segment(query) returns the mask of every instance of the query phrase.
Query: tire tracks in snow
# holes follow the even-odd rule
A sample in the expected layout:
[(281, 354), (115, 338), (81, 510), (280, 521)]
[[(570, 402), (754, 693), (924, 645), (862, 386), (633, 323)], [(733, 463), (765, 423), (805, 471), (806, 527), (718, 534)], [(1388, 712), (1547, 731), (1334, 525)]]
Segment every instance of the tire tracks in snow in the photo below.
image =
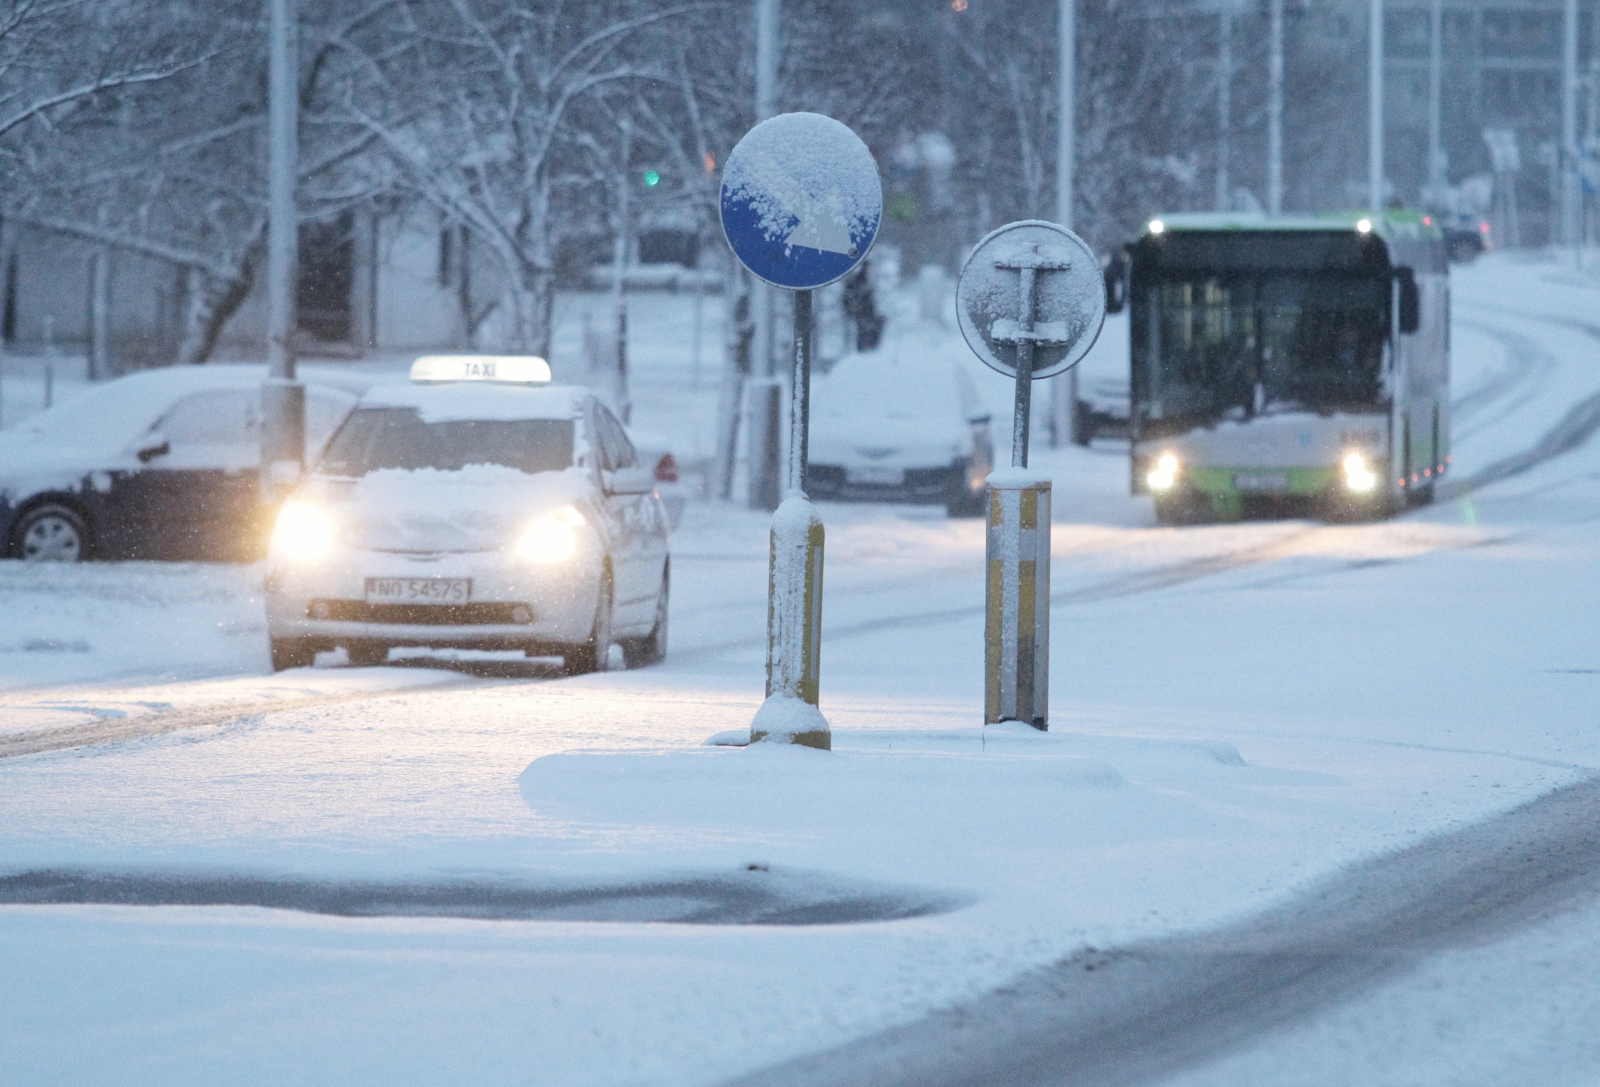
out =
[[(1094, 602), (1167, 589), (1214, 575), (1243, 569), (1293, 555), (1320, 535), (1336, 533), (1343, 529), (1329, 526), (1309, 526), (1264, 543), (1138, 571), (1093, 584), (1054, 591), (1050, 598), (1052, 608)], [(890, 630), (934, 626), (961, 619), (980, 617), (985, 613), (985, 604), (977, 603), (876, 618), (824, 627), (825, 639), (856, 637)], [(682, 657), (698, 657), (765, 645), (765, 639), (746, 638), (696, 647), (678, 655)]]
[[(1587, 443), (1600, 428), (1600, 391), (1574, 404), (1557, 423), (1529, 448), (1497, 460), (1470, 476), (1439, 483), (1437, 494), (1442, 499), (1454, 498), (1528, 470)], [(1558, 365), (1555, 356), (1527, 335), (1469, 319), (1460, 322), (1500, 341), (1519, 365), (1479, 387), (1453, 405), (1454, 411), (1478, 412), (1521, 385), (1523, 391), (1491, 418), (1478, 421), (1460, 435), (1464, 438), (1501, 420), (1522, 406), (1536, 391), (1538, 382), (1529, 379), (1544, 377)], [(1600, 326), (1574, 319), (1544, 316), (1491, 305), (1477, 306), (1523, 320), (1572, 328), (1600, 341)]]
[[(1556, 368), (1557, 360), (1531, 337), (1472, 319), (1458, 319), (1456, 323), (1502, 343), (1511, 364), (1452, 403), (1452, 416), (1466, 425), (1453, 438), (1466, 439), (1506, 417), (1527, 402), (1537, 392), (1538, 382)], [(1488, 418), (1474, 419), (1480, 413), (1496, 405), (1500, 409)], [(1521, 393), (1508, 403), (1500, 403), (1519, 389)]]
[(1596, 393), (1574, 405), (1551, 430), (1529, 449), (1494, 462), (1470, 476), (1459, 480), (1448, 480), (1438, 487), (1439, 498), (1453, 498), (1526, 471), (1556, 457), (1581, 447), (1600, 429), (1600, 393)]
[(448, 682), (424, 686), (308, 697), (186, 707), (126, 717), (104, 718), (69, 726), (0, 735), (0, 760), (35, 754), (95, 746), (148, 737), (182, 730), (222, 725), (266, 714), (292, 711), (311, 707), (426, 693), (457, 688), (467, 684)]
[[(217, 726), (257, 716), (314, 707), (434, 692), (459, 685), (453, 683), (401, 689), (187, 707), (122, 718), (105, 718), (68, 726), (0, 736), (0, 759), (117, 743), (189, 729)], [(1318, 535), (1338, 531), (1327, 527), (1307, 527), (1261, 544), (1143, 570), (1096, 583), (1051, 593), (1052, 607), (1079, 604), (1172, 588), (1198, 579), (1287, 557)], [(925, 627), (984, 615), (982, 603), (900, 615), (886, 616), (828, 628), (825, 637), (846, 638), (899, 629)], [(764, 637), (740, 639), (696, 647), (673, 654), (674, 659), (709, 657), (732, 650), (760, 648), (766, 643)], [(465, 681), (481, 687), (481, 681)]]
[(1409, 972), (1439, 953), (1486, 942), (1590, 903), (1600, 891), (1600, 778), (1591, 777), (1482, 823), (1436, 836), (1407, 849), (1348, 867), (1268, 912), (1222, 928), (1155, 939), (1110, 950), (1091, 948), (1017, 978), (1001, 989), (896, 1028), (730, 1081), (724, 1087), (1067, 1087), (1128, 1087), (1156, 1083), (1252, 1045)]

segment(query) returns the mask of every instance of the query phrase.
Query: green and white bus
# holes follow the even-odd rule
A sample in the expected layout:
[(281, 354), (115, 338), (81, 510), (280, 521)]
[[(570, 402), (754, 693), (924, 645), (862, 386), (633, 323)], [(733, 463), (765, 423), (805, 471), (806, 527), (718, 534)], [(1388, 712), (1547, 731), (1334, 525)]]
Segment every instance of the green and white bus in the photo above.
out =
[(1159, 519), (1168, 523), (1285, 513), (1341, 518), (1378, 516), (1431, 501), (1436, 483), (1449, 466), (1449, 289), (1447, 256), (1441, 230), (1421, 214), (1390, 213), (1317, 218), (1189, 214), (1154, 219), (1130, 250), (1131, 445), (1133, 491), (1153, 494)]

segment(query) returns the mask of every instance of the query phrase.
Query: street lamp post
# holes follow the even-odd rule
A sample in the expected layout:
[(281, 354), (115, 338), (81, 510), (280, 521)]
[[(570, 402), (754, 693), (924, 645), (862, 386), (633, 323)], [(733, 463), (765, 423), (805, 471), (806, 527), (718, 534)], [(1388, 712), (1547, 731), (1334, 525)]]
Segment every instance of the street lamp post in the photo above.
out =
[[(1068, 230), (1073, 230), (1073, 189), (1075, 182), (1075, 156), (1076, 0), (1058, 0), (1058, 130), (1056, 184), (1056, 221)], [(1068, 371), (1064, 382), (1059, 380), (1053, 383), (1051, 405), (1053, 417), (1052, 437), (1059, 435), (1074, 443), (1079, 440), (1077, 403), (1079, 398), (1078, 370), (1074, 367)]]
[(1428, 149), (1427, 182), (1430, 202), (1441, 202), (1445, 183), (1445, 166), (1442, 143), (1442, 0), (1430, 0), (1430, 40), (1428, 86)]
[(1369, 0), (1369, 143), (1368, 147), (1369, 169), (1369, 203), (1373, 211), (1381, 211), (1383, 204), (1384, 154), (1384, 53), (1383, 0)]
[(1283, 198), (1283, 155), (1282, 132), (1283, 97), (1283, 0), (1271, 0), (1269, 10), (1268, 134), (1268, 213), (1273, 216), (1281, 215)]
[(1562, 169), (1562, 240), (1573, 247), (1576, 261), (1581, 267), (1582, 260), (1580, 232), (1578, 228), (1578, 172), (1579, 154), (1577, 132), (1577, 59), (1578, 17), (1577, 0), (1565, 0), (1564, 11), (1562, 72), (1562, 134), (1558, 160)]
[(298, 56), (296, 0), (269, 0), (269, 112), (268, 345), (269, 376), (263, 387), (260, 484), (264, 498), (271, 502), (298, 480), (304, 455), (304, 387), (297, 382), (294, 337), (297, 327), (298, 222), (294, 187), (298, 170)]
[[(758, 280), (751, 286), (751, 315), (754, 328), (751, 369), (756, 378), (748, 384), (748, 433), (749, 474), (748, 503), (752, 509), (775, 510), (782, 498), (781, 459), (780, 452), (782, 383), (773, 346), (775, 298), (772, 286)], [(777, 79), (779, 40), (780, 0), (755, 0), (756, 28), (756, 91), (755, 110), (757, 123), (777, 115)]]
[(1218, 12), (1218, 137), (1216, 155), (1216, 211), (1223, 212), (1229, 210), (1231, 199), (1230, 161), (1231, 157), (1231, 92), (1233, 77), (1233, 57), (1232, 46), (1234, 11), (1225, 5)]

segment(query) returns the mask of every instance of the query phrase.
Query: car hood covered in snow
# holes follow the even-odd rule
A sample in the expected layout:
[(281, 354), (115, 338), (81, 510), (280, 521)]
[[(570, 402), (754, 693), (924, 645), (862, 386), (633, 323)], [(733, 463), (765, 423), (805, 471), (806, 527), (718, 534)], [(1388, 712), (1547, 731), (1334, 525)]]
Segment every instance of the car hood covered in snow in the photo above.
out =
[(503, 466), (476, 465), (459, 471), (419, 470), (382, 470), (356, 480), (315, 477), (302, 488), (299, 499), (324, 506), (335, 517), (343, 544), (362, 549), (399, 552), (466, 552), (499, 550), (513, 543), (519, 531), (538, 514), (570, 504), (589, 516), (588, 497), (593, 488), (585, 469), (531, 474)]

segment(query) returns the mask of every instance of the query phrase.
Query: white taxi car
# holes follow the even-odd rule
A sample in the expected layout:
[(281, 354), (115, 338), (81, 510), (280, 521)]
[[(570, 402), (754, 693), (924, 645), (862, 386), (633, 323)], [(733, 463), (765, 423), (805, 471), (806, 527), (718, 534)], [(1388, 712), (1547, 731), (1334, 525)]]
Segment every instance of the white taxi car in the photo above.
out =
[(372, 386), (330, 441), (321, 459), (280, 511), (269, 546), (265, 595), (273, 670), (310, 665), (317, 652), (343, 646), (352, 664), (377, 664), (397, 646), (522, 649), (530, 656), (562, 656), (569, 674), (605, 670), (616, 642), (628, 668), (658, 662), (666, 650), (670, 572), (667, 521), (651, 470), (642, 466), (622, 425), (587, 388), (551, 386), (549, 365), (532, 357), (429, 356), (414, 363), (410, 382)]

